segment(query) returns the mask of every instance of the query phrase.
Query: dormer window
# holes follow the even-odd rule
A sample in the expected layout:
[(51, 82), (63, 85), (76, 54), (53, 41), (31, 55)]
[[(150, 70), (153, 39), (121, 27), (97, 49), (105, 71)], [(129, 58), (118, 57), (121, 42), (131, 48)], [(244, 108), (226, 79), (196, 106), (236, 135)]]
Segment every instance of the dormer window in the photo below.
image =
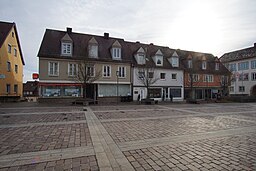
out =
[(188, 60), (188, 68), (192, 68), (192, 60), (190, 60), (192, 59)]
[(219, 70), (220, 66), (220, 63), (218, 62), (216, 63), (215, 64), (215, 70)]
[(154, 57), (156, 59), (154, 60), (156, 65), (159, 66), (163, 66), (163, 56), (157, 55)]
[(113, 48), (112, 49), (112, 58), (115, 59), (119, 59), (117, 60), (121, 59), (121, 48), (115, 48), (117, 47)]
[(171, 60), (172, 67), (179, 67), (179, 58), (177, 57), (172, 57)]
[(146, 63), (145, 56), (144, 54), (137, 54), (137, 63), (141, 65), (142, 65)]
[(206, 61), (202, 61), (202, 69), (206, 70), (205, 69), (207, 68), (207, 62)]
[(90, 58), (98, 58), (98, 43), (94, 37), (93, 37), (89, 40), (88, 45), (88, 54)]
[(62, 54), (62, 55), (69, 56), (73, 55), (72, 54), (72, 43), (70, 43), (62, 42), (62, 52), (61, 50)]
[(94, 58), (98, 58), (98, 45), (94, 44), (95, 45), (89, 45), (89, 57)]

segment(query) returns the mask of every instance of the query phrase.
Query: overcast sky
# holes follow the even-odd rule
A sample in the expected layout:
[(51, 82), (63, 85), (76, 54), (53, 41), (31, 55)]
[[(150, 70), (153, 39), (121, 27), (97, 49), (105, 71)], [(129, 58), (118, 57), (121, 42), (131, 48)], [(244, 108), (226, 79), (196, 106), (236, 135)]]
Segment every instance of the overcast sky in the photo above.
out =
[(152, 43), (163, 46), (180, 49), (211, 53), (219, 57), (225, 53), (234, 50), (252, 46), (256, 41), (256, 0), (0, 0), (0, 21), (15, 22), (17, 26), (23, 53), (25, 59), (24, 76), (24, 82), (28, 80), (32, 80), (31, 76), (33, 72), (38, 72), (38, 61), (37, 54), (46, 28), (53, 29), (66, 30), (66, 27), (72, 27), (74, 32), (78, 32), (92, 34), (101, 35), (105, 32), (109, 32), (112, 37), (124, 38), (129, 41), (139, 41), (145, 43)]

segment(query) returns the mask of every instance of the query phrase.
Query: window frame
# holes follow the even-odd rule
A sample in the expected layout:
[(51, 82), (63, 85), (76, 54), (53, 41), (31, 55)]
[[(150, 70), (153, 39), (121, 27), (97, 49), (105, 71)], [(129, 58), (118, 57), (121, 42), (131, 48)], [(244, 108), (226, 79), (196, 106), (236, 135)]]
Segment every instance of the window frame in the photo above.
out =
[[(65, 56), (71, 56), (72, 54), (72, 43), (68, 42), (62, 42), (61, 47), (61, 54)], [(69, 46), (69, 50), (68, 48)]]
[(248, 70), (249, 68), (249, 61), (245, 61), (247, 62), (242, 62), (238, 63), (238, 71), (244, 70)]
[(77, 76), (78, 72), (78, 64), (74, 63), (68, 63), (68, 75), (69, 77), (73, 77)]
[(92, 58), (98, 58), (98, 45), (94, 44), (90, 44), (89, 47), (89, 57)]
[(202, 69), (205, 70), (207, 69), (207, 62), (206, 61), (202, 61)]
[[(160, 73), (160, 80), (166, 80), (166, 73)], [(163, 76), (163, 77), (162, 78), (162, 76)]]
[(9, 94), (11, 93), (11, 84), (6, 84), (6, 93)]
[[(173, 67), (179, 67), (179, 58), (177, 57), (171, 57), (172, 68)], [(173, 62), (176, 61), (176, 63)]]
[(19, 65), (15, 64), (15, 73), (18, 73), (18, 66)]
[[(48, 76), (59, 76), (59, 62), (49, 61), (48, 64)], [(53, 71), (52, 69), (53, 73), (51, 73), (51, 64), (56, 64), (57, 64), (56, 67), (57, 65), (57, 69), (56, 70), (55, 65), (53, 65)]]
[(221, 63), (217, 62), (215, 64), (215, 70), (219, 70), (220, 68), (220, 64)]
[[(95, 65), (90, 65), (86, 66), (86, 75), (90, 77), (95, 77)], [(88, 72), (89, 70), (89, 74)]]
[(245, 92), (245, 86), (239, 86), (239, 92)]
[(251, 69), (256, 69), (256, 60), (252, 60), (251, 63)]
[[(111, 65), (103, 65), (103, 71), (102, 69), (103, 75), (102, 73), (103, 77), (107, 78), (111, 77)], [(105, 73), (105, 71), (106, 71), (106, 72)]]
[(7, 61), (7, 72), (11, 72), (11, 62), (9, 61)]
[(118, 66), (118, 78), (126, 78), (126, 67), (124, 66)]
[[(161, 55), (155, 55), (155, 65), (158, 66), (163, 66), (163, 56)], [(159, 61), (162, 63), (158, 64), (158, 62)]]
[(11, 53), (12, 48), (11, 44), (8, 44), (7, 50), (10, 55)]
[(17, 57), (17, 50), (18, 49), (14, 48), (14, 56)]
[(118, 60), (122, 59), (121, 58), (121, 48), (119, 47), (113, 47), (112, 50), (112, 58)]
[[(211, 83), (214, 82), (214, 76), (209, 74), (205, 74), (203, 80), (203, 82)], [(211, 78), (211, 79), (210, 80), (210, 78)]]
[(19, 93), (18, 92), (18, 84), (14, 84), (14, 89), (13, 89), (15, 94)]
[(251, 75), (251, 81), (256, 81), (256, 72), (252, 72)]
[(192, 60), (191, 59), (187, 61), (188, 67), (188, 68), (192, 68), (193, 66)]
[[(177, 73), (172, 73), (171, 76), (172, 80), (177, 80)], [(175, 74), (175, 78), (173, 77)]]

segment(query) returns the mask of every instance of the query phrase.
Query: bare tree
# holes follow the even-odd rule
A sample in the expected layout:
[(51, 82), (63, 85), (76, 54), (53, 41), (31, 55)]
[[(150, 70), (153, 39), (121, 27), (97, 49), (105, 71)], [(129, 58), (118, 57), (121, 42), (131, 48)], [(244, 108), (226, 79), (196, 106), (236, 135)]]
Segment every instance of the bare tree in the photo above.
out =
[(147, 94), (146, 99), (149, 99), (149, 88), (160, 79), (159, 77), (155, 76), (155, 67), (154, 67), (150, 65), (145, 65), (147, 64), (144, 65), (140, 67), (138, 67), (138, 72), (136, 74), (139, 81), (139, 82), (145, 86), (147, 90)]
[(78, 82), (82, 83), (83, 91), (83, 98), (86, 98), (86, 90), (87, 84), (90, 84), (97, 80), (101, 77), (101, 70), (96, 71), (95, 64), (96, 63), (85, 60), (81, 60), (78, 64), (78, 67), (77, 74), (76, 78)]

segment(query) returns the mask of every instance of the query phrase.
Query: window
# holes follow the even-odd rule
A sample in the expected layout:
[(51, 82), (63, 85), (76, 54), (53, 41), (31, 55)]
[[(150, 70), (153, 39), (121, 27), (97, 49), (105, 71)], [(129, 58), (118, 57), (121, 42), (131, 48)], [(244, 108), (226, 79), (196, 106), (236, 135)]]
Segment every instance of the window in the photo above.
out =
[(18, 85), (16, 83), (14, 86), (14, 93), (17, 93), (18, 91)]
[(205, 69), (207, 68), (207, 62), (206, 61), (202, 61), (202, 69), (206, 70)]
[(18, 65), (15, 65), (15, 73), (18, 73)]
[(125, 78), (126, 76), (126, 67), (122, 66), (119, 66), (118, 69), (118, 77), (121, 78)]
[(150, 88), (152, 89), (148, 89), (148, 93), (150, 98), (161, 98), (161, 89), (159, 88)]
[(229, 69), (232, 73), (232, 71), (237, 71), (235, 62), (234, 64), (229, 64)]
[(145, 77), (145, 72), (143, 71), (139, 71), (138, 74), (139, 79), (144, 79)]
[(87, 76), (92, 77), (96, 76), (95, 75), (95, 70), (94, 72), (95, 68), (94, 65), (90, 65), (86, 67), (86, 72)]
[(243, 86), (239, 86), (239, 92), (244, 92), (245, 91), (245, 87)]
[(112, 58), (115, 59), (121, 59), (121, 48), (112, 48)]
[(6, 91), (9, 95), (10, 93), (10, 84), (6, 84)]
[(160, 73), (160, 79), (163, 79), (161, 80), (165, 79), (166, 75), (166, 73)]
[(71, 55), (72, 53), (72, 43), (62, 43), (62, 55)]
[(256, 69), (256, 60), (252, 60), (254, 61), (251, 61), (251, 69)]
[(155, 62), (157, 66), (162, 66), (163, 64), (163, 56), (157, 55), (155, 57), (156, 62), (155, 60)]
[(204, 80), (202, 81), (207, 82), (213, 82), (213, 75), (204, 75)]
[(11, 63), (9, 62), (7, 62), (7, 71), (10, 72), (11, 72)]
[(14, 56), (17, 57), (17, 50), (18, 49), (14, 48)]
[(192, 60), (188, 60), (188, 68), (192, 68)]
[(254, 81), (256, 80), (256, 73), (255, 72), (251, 74), (251, 80)]
[(139, 54), (137, 55), (138, 61), (137, 60), (138, 64), (145, 64), (146, 63), (145, 59), (145, 55), (143, 54)]
[(12, 45), (8, 44), (8, 53), (11, 53), (11, 46)]
[(59, 74), (59, 66), (58, 62), (49, 62), (48, 75), (53, 76), (58, 76)]
[(154, 76), (154, 72), (148, 72), (148, 78), (153, 78)]
[(108, 65), (104, 65), (103, 68), (103, 77), (110, 77), (111, 75), (111, 67)]
[(12, 37), (14, 37), (14, 32), (12, 32)]
[(238, 63), (238, 70), (245, 70), (249, 69), (249, 62), (247, 61), (248, 62), (244, 62)]
[(234, 92), (234, 87), (232, 85), (229, 89), (230, 92)]
[(78, 65), (73, 63), (69, 63), (68, 66), (68, 76), (76, 76), (77, 74), (78, 69)]
[(179, 59), (176, 57), (172, 57), (171, 60), (172, 60), (171, 64), (172, 62), (172, 67), (179, 67)]
[(98, 45), (89, 45), (89, 57), (97, 58), (98, 56)]
[(241, 73), (239, 76), (239, 81), (248, 81), (249, 79), (249, 74), (247, 73)]
[(215, 63), (215, 70), (219, 70), (220, 66), (220, 63)]
[(193, 79), (193, 82), (199, 82), (199, 78), (200, 78), (198, 74), (191, 74), (193, 75), (189, 74), (188, 77), (190, 79), (188, 79), (190, 83), (191, 79), (191, 75)]
[(181, 89), (179, 88), (174, 88), (170, 89), (170, 97), (172, 94), (172, 97), (181, 97)]
[(177, 74), (175, 73), (176, 74), (172, 74), (172, 79), (177, 79)]

